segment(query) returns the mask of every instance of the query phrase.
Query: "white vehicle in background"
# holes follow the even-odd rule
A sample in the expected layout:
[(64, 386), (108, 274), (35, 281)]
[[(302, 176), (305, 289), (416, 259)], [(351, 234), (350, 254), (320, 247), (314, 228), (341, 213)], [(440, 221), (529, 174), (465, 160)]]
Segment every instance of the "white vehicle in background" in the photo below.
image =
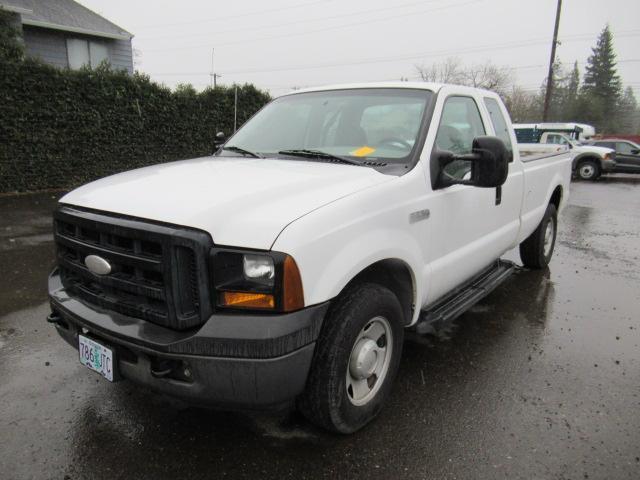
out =
[[(519, 143), (520, 150), (533, 151), (537, 149), (554, 148), (566, 148), (570, 150), (572, 161), (572, 170), (575, 175), (582, 180), (595, 180), (603, 174), (612, 173), (616, 170), (616, 154), (613, 149), (590, 145), (583, 145), (565, 133), (549, 131), (543, 133), (537, 137), (538, 141), (534, 143)], [(513, 125), (518, 139), (525, 137), (528, 133), (523, 133), (520, 125)]]
[(587, 124), (577, 123), (546, 122), (544, 123), (514, 124), (514, 127), (517, 131), (517, 138), (519, 143), (537, 143), (540, 136), (546, 132), (553, 132), (562, 133), (574, 140), (580, 142), (588, 141), (596, 135), (595, 127)]
[(81, 363), (110, 380), (129, 379), (152, 389), (198, 403), (236, 408), (268, 408), (295, 403), (313, 423), (335, 432), (350, 433), (362, 428), (379, 413), (390, 392), (400, 364), (405, 329), (427, 330), (434, 323), (456, 318), (507, 278), (515, 266), (499, 257), (519, 245), (522, 262), (529, 268), (547, 268), (555, 247), (558, 213), (568, 199), (572, 160), (566, 151), (520, 153), (507, 111), (496, 93), (462, 86), (401, 82), (338, 86), (297, 91), (273, 100), (232, 136), (213, 156), (156, 165), (100, 179), (64, 195), (54, 216), (58, 265), (49, 278), (50, 321), (64, 339), (80, 351)]

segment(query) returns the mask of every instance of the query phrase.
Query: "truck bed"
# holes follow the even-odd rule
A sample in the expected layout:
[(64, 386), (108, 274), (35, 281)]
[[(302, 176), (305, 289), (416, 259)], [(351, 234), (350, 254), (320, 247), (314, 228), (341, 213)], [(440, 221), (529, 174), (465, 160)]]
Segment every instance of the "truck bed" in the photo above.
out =
[(524, 163), (565, 154), (569, 151), (568, 147), (559, 145), (549, 144), (528, 144), (520, 143), (518, 145), (521, 161)]

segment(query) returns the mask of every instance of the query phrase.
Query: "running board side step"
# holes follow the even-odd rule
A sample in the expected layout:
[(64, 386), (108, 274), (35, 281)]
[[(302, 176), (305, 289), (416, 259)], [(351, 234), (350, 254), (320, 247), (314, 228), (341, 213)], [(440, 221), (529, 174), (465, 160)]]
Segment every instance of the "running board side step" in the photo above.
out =
[(418, 334), (425, 334), (430, 333), (439, 326), (454, 320), (490, 293), (515, 272), (518, 267), (512, 262), (504, 260), (497, 260), (494, 264), (468, 282), (422, 312), (416, 325), (415, 329)]

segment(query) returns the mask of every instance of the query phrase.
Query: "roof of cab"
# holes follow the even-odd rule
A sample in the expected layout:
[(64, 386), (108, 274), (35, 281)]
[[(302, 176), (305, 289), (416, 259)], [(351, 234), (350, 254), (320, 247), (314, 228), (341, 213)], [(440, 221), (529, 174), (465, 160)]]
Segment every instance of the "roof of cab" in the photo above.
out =
[(423, 82), (367, 82), (361, 83), (339, 84), (311, 87), (292, 91), (283, 95), (289, 95), (301, 93), (323, 91), (356, 89), (379, 88), (395, 88), (418, 89), (422, 89), (437, 92), (443, 86), (442, 84)]
[(338, 90), (359, 89), (382, 88), (422, 89), (432, 91), (437, 93), (441, 89), (446, 86), (454, 86), (461, 91), (476, 92), (480, 91), (495, 95), (495, 92), (478, 88), (470, 87), (459, 85), (425, 82), (411, 82), (398, 81), (394, 82), (371, 82), (344, 84), (340, 84), (324, 86), (311, 87), (292, 91), (280, 96), (294, 95), (301, 93), (325, 91)]

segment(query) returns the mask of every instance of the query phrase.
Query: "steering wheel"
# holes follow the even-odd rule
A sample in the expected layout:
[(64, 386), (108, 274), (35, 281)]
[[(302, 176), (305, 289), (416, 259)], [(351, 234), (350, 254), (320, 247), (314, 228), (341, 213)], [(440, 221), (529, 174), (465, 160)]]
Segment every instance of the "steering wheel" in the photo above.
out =
[(390, 146), (397, 147), (399, 145), (404, 148), (408, 150), (410, 150), (414, 147), (406, 141), (398, 137), (388, 137), (378, 142), (377, 146), (380, 146), (384, 144), (389, 144)]

